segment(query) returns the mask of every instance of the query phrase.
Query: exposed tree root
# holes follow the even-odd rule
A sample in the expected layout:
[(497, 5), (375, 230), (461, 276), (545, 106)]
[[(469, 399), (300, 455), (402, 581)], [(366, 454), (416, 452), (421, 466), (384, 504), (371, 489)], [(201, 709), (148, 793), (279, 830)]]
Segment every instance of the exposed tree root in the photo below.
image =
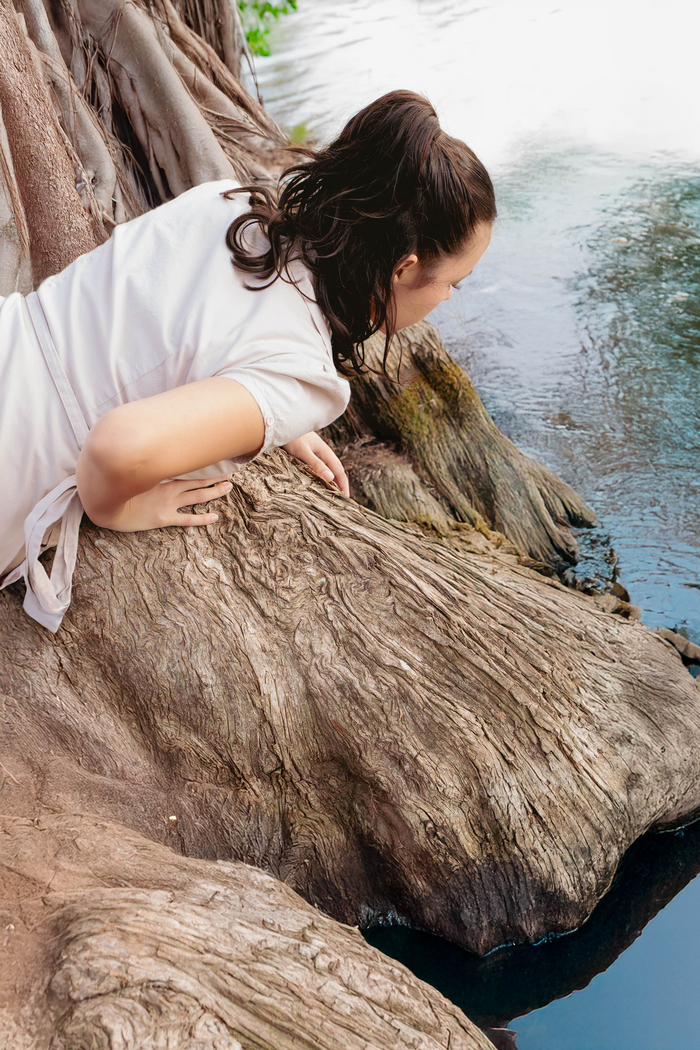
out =
[(13, 967), (0, 967), (0, 1045), (6, 1050), (184, 1050), (419, 1050), (494, 1050), (485, 1035), (439, 993), (366, 944), (359, 933), (320, 914), (280, 882), (248, 866), (197, 861), (178, 856), (117, 824), (44, 812), (33, 821), (0, 817), (4, 864), (0, 874), (0, 938), (3, 954), (12, 953)]
[[(533, 573), (490, 547), (478, 532), (474, 552), (400, 528), (311, 482), (279, 451), (241, 473), (219, 525), (190, 534), (176, 530), (123, 536), (86, 527), (76, 576), (74, 604), (55, 638), (21, 615), (18, 589), (0, 598), (5, 765), (23, 785), (21, 798), (30, 799), (30, 784), (45, 804), (113, 817), (192, 856), (245, 860), (271, 872), (332, 915), (355, 925), (384, 918), (431, 930), (480, 953), (506, 941), (530, 941), (579, 926), (605, 891), (626, 848), (650, 827), (686, 818), (700, 807), (700, 690), (669, 645), (639, 625), (600, 612), (592, 600)], [(14, 782), (6, 779), (4, 793), (17, 798)]]
[[(400, 356), (402, 386), (394, 384), (373, 372), (355, 381), (350, 408), (328, 432), (345, 456), (358, 500), (389, 517), (416, 522), (443, 534), (460, 522), (500, 532), (531, 558), (560, 569), (576, 560), (576, 545), (569, 526), (593, 525), (596, 516), (573, 490), (546, 468), (524, 455), (499, 431), (483, 406), (468, 377), (447, 352), (434, 326), (424, 322), (400, 333), (389, 361), (389, 374), (396, 374)], [(383, 352), (383, 337), (375, 337), (367, 346), (367, 362), (378, 372)], [(383, 446), (374, 453), (375, 442)]]

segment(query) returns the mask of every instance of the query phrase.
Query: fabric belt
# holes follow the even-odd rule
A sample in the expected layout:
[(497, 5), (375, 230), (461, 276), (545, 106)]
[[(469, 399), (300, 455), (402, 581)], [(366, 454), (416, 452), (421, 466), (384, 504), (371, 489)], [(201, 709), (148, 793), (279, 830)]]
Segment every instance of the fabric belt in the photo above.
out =
[[(2, 589), (24, 577), (26, 585), (26, 593), (23, 605), (26, 613), (55, 634), (71, 601), (72, 578), (77, 556), (80, 523), (84, 512), (78, 493), (75, 473), (66, 478), (41, 500), (26, 519), (24, 525), (25, 547), (25, 560), (2, 581)], [(37, 294), (32, 292), (24, 301), (41, 350), (68, 417), (79, 449), (84, 445), (89, 429), (59, 357)], [(39, 561), (45, 534), (60, 521), (60, 532), (50, 577)]]

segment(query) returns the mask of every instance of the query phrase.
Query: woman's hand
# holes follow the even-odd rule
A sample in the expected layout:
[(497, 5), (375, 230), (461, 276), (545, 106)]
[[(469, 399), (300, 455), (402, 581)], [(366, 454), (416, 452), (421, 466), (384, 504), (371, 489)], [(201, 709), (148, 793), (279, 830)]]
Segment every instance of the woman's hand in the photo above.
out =
[(96, 525), (123, 531), (135, 531), (171, 525), (206, 525), (213, 520), (211, 515), (195, 516), (178, 514), (178, 508), (213, 499), (223, 494), (224, 488), (212, 489), (210, 479), (159, 483), (164, 480), (194, 474), (213, 464), (254, 454), (263, 444), (264, 426), (262, 414), (252, 394), (238, 382), (222, 376), (197, 381), (112, 409), (94, 424), (80, 453), (76, 468), (77, 488), (86, 514)]
[(212, 479), (175, 480), (162, 483), (130, 499), (111, 515), (102, 515), (95, 524), (115, 531), (130, 532), (160, 528), (173, 525), (184, 527), (210, 525), (218, 519), (217, 513), (181, 513), (180, 508), (211, 501), (224, 495), (232, 489), (229, 475)]
[(334, 483), (345, 496), (349, 496), (349, 482), (345, 471), (341, 462), (329, 445), (315, 432), (310, 432), (282, 446), (288, 453), (308, 465), (316, 474), (329, 483)]

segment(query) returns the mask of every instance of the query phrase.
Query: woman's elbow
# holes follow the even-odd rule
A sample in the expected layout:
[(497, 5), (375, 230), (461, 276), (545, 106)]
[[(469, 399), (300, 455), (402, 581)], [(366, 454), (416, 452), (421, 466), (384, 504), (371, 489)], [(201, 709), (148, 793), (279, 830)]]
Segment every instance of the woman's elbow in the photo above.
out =
[(78, 466), (83, 473), (98, 474), (112, 485), (119, 489), (123, 487), (131, 488), (135, 479), (145, 472), (149, 459), (148, 451), (139, 436), (125, 428), (122, 421), (118, 417), (118, 410), (114, 410), (98, 420), (91, 429), (79, 457)]

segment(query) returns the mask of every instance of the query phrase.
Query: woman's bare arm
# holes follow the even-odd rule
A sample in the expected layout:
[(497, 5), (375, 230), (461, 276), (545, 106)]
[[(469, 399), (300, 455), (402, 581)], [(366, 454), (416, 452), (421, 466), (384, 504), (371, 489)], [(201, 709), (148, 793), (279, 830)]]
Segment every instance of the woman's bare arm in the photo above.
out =
[(264, 424), (261, 411), (251, 393), (239, 383), (224, 377), (215, 377), (184, 385), (163, 393), (118, 407), (101, 418), (92, 429), (80, 454), (76, 470), (78, 491), (86, 513), (96, 524), (122, 531), (135, 531), (172, 525), (205, 525), (216, 519), (215, 515), (182, 515), (177, 508), (220, 496), (231, 486), (223, 479), (214, 487), (206, 480), (160, 484), (164, 479), (198, 470), (220, 461), (257, 452), (264, 442)]

